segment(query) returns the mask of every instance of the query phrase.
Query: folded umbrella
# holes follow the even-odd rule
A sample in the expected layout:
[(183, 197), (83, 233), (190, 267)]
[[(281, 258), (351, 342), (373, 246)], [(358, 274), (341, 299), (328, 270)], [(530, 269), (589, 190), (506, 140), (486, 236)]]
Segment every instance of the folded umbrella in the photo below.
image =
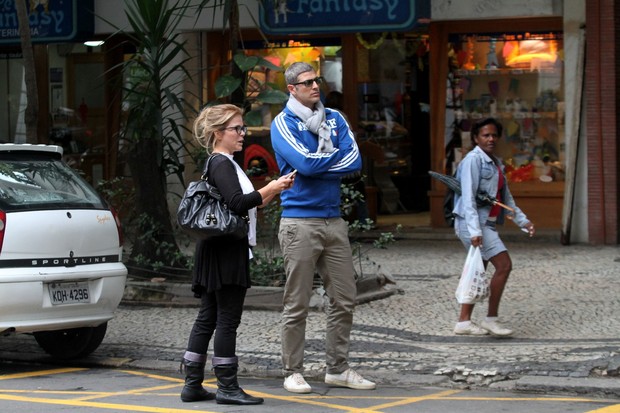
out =
[(438, 173), (433, 171), (428, 171), (429, 175), (443, 183), (450, 189), (459, 195), (461, 195), (461, 188), (460, 181), (456, 177)]
[[(438, 173), (433, 171), (428, 171), (429, 175), (434, 178), (445, 184), (448, 188), (456, 193), (456, 194), (461, 195), (462, 192), (460, 182), (456, 177)], [(514, 209), (500, 202), (494, 197), (486, 193), (478, 192), (476, 195), (476, 201), (481, 205), (497, 205), (513, 213), (514, 213)]]

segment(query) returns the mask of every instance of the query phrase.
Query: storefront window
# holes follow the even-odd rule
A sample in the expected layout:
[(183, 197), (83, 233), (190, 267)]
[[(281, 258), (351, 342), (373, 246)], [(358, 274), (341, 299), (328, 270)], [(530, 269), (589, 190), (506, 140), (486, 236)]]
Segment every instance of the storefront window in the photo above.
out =
[(452, 173), (463, 156), (471, 149), (470, 130), (472, 123), (484, 117), (495, 117), (503, 124), (504, 132), (499, 142), (497, 152), (506, 165), (506, 176), (510, 182), (523, 182), (541, 184), (564, 180), (564, 166), (565, 158), (563, 70), (562, 52), (563, 44), (561, 33), (521, 33), (484, 35), (466, 34), (453, 35), (450, 41), (450, 68), (447, 85), (445, 138), (446, 159), (445, 168), (447, 173)]
[[(358, 49), (358, 108), (360, 132), (360, 137), (376, 142), (383, 148), (386, 159), (392, 166), (390, 173), (408, 173), (410, 144), (408, 137), (409, 120), (405, 110), (405, 97), (408, 97), (411, 87), (411, 63), (406, 60), (405, 39), (391, 39), (383, 41), (387, 33), (371, 44), (364, 42)], [(381, 47), (376, 47), (377, 42), (381, 42)]]
[[(347, 73), (348, 79), (355, 78), (356, 93), (348, 93), (343, 89), (342, 52), (339, 39), (312, 39), (307, 42), (286, 41), (256, 48), (245, 46), (246, 54), (259, 55), (275, 64), (285, 68), (293, 62), (302, 61), (312, 64), (327, 81), (320, 87), (324, 102), (329, 102), (330, 92), (341, 92), (351, 111), (347, 115), (354, 130), (364, 162), (363, 173), (367, 189), (368, 203), (381, 213), (393, 213), (428, 209), (428, 201), (430, 158), (429, 93), (428, 76), (428, 36), (414, 33), (369, 33), (358, 36), (355, 53), (355, 73)], [(249, 144), (246, 150), (246, 165), (251, 166), (256, 147), (250, 145), (255, 144), (270, 149), (268, 129), (272, 119), (283, 108), (271, 105), (263, 118), (263, 126), (249, 128)], [(264, 74), (265, 80), (281, 90), (287, 90), (283, 72)], [(260, 160), (259, 164), (266, 165), (267, 170), (270, 163)], [(373, 191), (378, 194), (371, 200)], [(329, 103), (330, 107), (339, 108)], [(416, 151), (411, 150), (415, 144)]]
[(49, 143), (63, 146), (65, 160), (73, 167), (83, 172), (86, 179), (95, 184), (102, 180), (105, 174), (104, 168), (105, 160), (105, 117), (104, 88), (104, 58), (100, 46), (92, 47), (79, 43), (64, 43), (48, 45), (50, 126)]
[[(342, 92), (342, 69), (341, 48), (339, 39), (313, 39), (312, 42), (298, 41), (293, 40), (276, 42), (266, 45), (262, 43), (254, 45), (250, 43), (245, 45), (245, 54), (253, 56), (260, 56), (275, 65), (285, 69), (291, 64), (297, 62), (304, 62), (313, 66), (318, 74), (326, 79), (321, 88), (323, 102), (331, 92)], [(270, 127), (272, 119), (283, 109), (281, 105), (266, 104), (261, 107), (252, 107), (253, 110), (261, 110), (262, 116), (262, 126), (248, 126), (247, 145), (244, 149), (243, 167), (251, 177), (255, 177), (264, 183), (264, 176), (270, 176), (277, 173), (278, 169), (270, 140)], [(257, 93), (261, 85), (268, 84), (277, 90), (286, 91), (286, 83), (283, 71), (275, 72), (268, 69), (263, 72), (253, 72), (251, 77), (257, 84), (248, 86), (247, 93)]]
[(5, 98), (0, 101), (0, 142), (21, 143), (26, 143), (26, 134), (24, 120), (25, 109), (27, 104), (23, 60), (20, 53), (4, 53), (0, 62), (0, 78), (5, 81), (0, 81), (0, 94)]
[(368, 186), (377, 188), (379, 197), (379, 212), (392, 213), (427, 209), (428, 171), (430, 164), (429, 122), (428, 115), (428, 37), (424, 35), (380, 33), (374, 34), (357, 35), (358, 44), (357, 51), (358, 139), (364, 160), (364, 172)]
[[(252, 45), (246, 45), (245, 53), (262, 57), (275, 65), (285, 69), (291, 64), (297, 62), (304, 62), (312, 65), (315, 69), (317, 74), (325, 78), (325, 83), (321, 87), (323, 102), (328, 94), (333, 91), (342, 92), (342, 67), (341, 48), (339, 39), (315, 39), (310, 42), (293, 40), (276, 42), (270, 44)], [(252, 77), (263, 84), (267, 82), (277, 89), (286, 92), (286, 82), (284, 78), (284, 72), (267, 71), (263, 73), (252, 73)], [(273, 117), (281, 111), (282, 107), (271, 105), (267, 109), (263, 118), (263, 127), (269, 127)]]

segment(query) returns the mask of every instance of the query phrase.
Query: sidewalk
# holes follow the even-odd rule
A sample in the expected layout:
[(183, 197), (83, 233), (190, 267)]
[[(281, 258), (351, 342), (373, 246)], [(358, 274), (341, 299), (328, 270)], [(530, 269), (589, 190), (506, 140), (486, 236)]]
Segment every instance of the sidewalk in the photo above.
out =
[[(512, 257), (514, 267), (500, 307), (500, 319), (516, 331), (512, 338), (455, 336), (452, 331), (459, 309), (454, 293), (466, 252), (451, 232), (418, 231), (409, 232), (386, 250), (371, 250), (370, 255), (396, 282), (397, 294), (360, 305), (356, 308), (350, 353), (350, 364), (376, 382), (408, 386), (485, 387), (547, 392), (589, 393), (620, 398), (620, 251), (619, 246), (559, 245), (559, 235), (549, 232), (531, 239), (518, 232), (505, 231), (503, 238)], [(87, 362), (153, 369), (177, 370), (197, 308), (120, 306), (115, 319), (109, 323), (107, 336), (101, 346)], [(238, 336), (238, 352), (243, 375), (261, 377), (281, 377), (279, 312), (260, 309), (248, 309), (244, 313)], [(305, 375), (310, 380), (321, 380), (324, 374), (325, 313), (315, 310), (309, 316), (307, 325)], [(42, 352), (28, 342), (29, 338), (11, 337), (3, 341), (3, 359), (11, 350), (10, 339), (21, 353), (27, 347), (30, 359)], [(474, 310), (474, 322), (485, 316), (486, 302)]]

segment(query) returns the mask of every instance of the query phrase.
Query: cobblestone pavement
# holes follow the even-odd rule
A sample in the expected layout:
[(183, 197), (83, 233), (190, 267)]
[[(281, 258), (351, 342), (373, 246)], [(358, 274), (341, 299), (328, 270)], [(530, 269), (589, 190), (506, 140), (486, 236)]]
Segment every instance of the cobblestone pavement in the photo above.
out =
[[(399, 294), (358, 306), (355, 314), (350, 357), (352, 366), (372, 378), (393, 383), (406, 383), (409, 377), (445, 378), (452, 384), (488, 385), (523, 376), (610, 378), (619, 374), (620, 359), (620, 250), (618, 246), (561, 245), (556, 241), (517, 238), (505, 241), (513, 260), (513, 270), (501, 304), (500, 319), (516, 331), (512, 338), (454, 336), (452, 331), (458, 312), (454, 292), (466, 253), (461, 244), (451, 236), (444, 239), (404, 239), (384, 250), (372, 250), (369, 254), (382, 271), (394, 277)], [(197, 308), (164, 308), (121, 306), (108, 327), (108, 334), (95, 355), (136, 360), (151, 360), (165, 366), (178, 366)], [(238, 336), (238, 354), (245, 374), (260, 376), (280, 376), (280, 313), (272, 311), (248, 310), (244, 313)], [(320, 379), (324, 371), (325, 314), (317, 310), (309, 315), (307, 328), (306, 377)], [(15, 347), (39, 353), (32, 338), (16, 336), (0, 340), (4, 351)], [(478, 306), (474, 312), (474, 321), (485, 317), (486, 303)]]

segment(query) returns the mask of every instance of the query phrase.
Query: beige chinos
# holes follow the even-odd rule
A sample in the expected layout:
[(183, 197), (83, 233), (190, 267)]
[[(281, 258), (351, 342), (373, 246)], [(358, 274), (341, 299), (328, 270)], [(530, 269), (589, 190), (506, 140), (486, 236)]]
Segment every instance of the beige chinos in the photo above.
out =
[(313, 288), (313, 280), (316, 269), (322, 279), (329, 302), (327, 310), (326, 345), (327, 374), (339, 374), (348, 369), (348, 357), (351, 331), (356, 295), (356, 287), (351, 248), (348, 236), (348, 225), (341, 217), (325, 219), (319, 218), (282, 218), (278, 235), (284, 258), (284, 263), (287, 279), (283, 297), (282, 330), (282, 362), (285, 376), (303, 371), (306, 320)]

